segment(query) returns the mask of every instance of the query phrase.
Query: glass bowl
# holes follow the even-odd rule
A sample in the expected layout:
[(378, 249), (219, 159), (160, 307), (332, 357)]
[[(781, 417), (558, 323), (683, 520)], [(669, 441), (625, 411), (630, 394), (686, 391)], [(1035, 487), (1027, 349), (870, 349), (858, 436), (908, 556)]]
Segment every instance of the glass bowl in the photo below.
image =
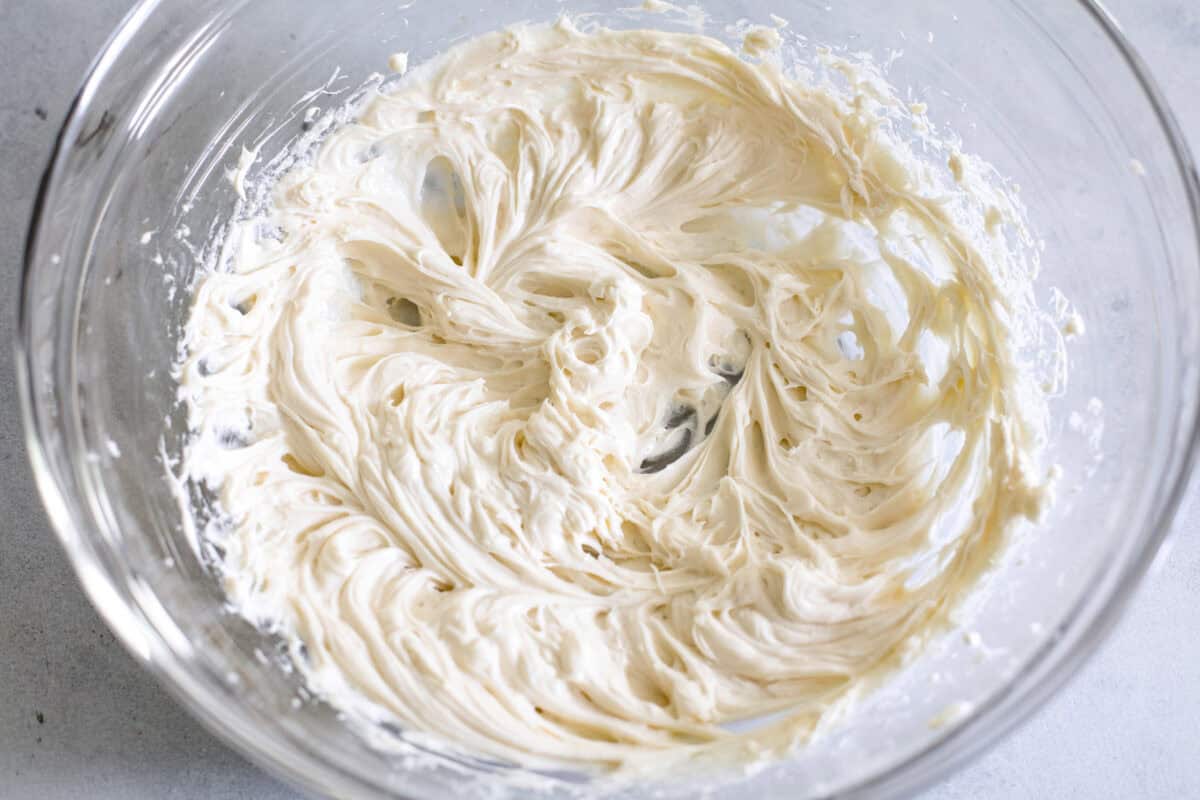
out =
[[(130, 11), (92, 67), (67, 117), (37, 197), (22, 280), (17, 363), (29, 449), (49, 516), (91, 600), (124, 644), (195, 716), (255, 761), (298, 786), (345, 797), (498, 797), (520, 771), (494, 762), (401, 756), (381, 737), (365, 737), (334, 710), (308, 695), (273, 639), (229, 612), (169, 475), (187, 430), (171, 372), (195, 270), (213, 255), (211, 238), (234, 210), (237, 192), (227, 177), (245, 146), (276, 153), (312, 122), (307, 110), (339, 108), (398, 49), (417, 65), (457, 40), (517, 21), (588, 12), (612, 26), (687, 25), (686, 14), (647, 19), (597, 0), (521, 0), (483, 4), (446, 0), (310, 2), (287, 0), (146, 0)], [(930, 119), (957, 132), (964, 146), (1018, 183), (1036, 233), (1044, 242), (1040, 295), (1060, 288), (1086, 319), (1087, 335), (1071, 345), (1068, 389), (1053, 400), (1048, 457), (1064, 468), (1051, 515), (994, 572), (971, 606), (971, 636), (949, 635), (794, 757), (747, 774), (613, 786), (550, 777), (549, 795), (579, 794), (738, 797), (874, 797), (913, 791), (977, 753), (1044, 702), (1095, 648), (1125, 605), (1167, 531), (1195, 455), (1200, 301), (1196, 176), (1175, 122), (1113, 21), (1092, 2), (1045, 4), (1015, 0), (778, 2), (709, 2), (710, 33), (732, 37), (728, 23), (785, 15), (797, 47), (826, 43), (890, 59), (889, 80), (928, 104)]]

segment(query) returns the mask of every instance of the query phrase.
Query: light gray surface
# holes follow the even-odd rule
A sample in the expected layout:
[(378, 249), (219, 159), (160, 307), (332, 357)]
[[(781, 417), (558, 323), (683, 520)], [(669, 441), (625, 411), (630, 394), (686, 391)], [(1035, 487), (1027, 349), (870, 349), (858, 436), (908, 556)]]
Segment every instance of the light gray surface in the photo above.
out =
[[(0, 268), (5, 289), (0, 294), (0, 565), (0, 798), (241, 798), (282, 798), (296, 795), (243, 760), (195, 724), (119, 646), (85, 600), (41, 510), (25, 458), (8, 343), (15, 317), (17, 276), (30, 206), (53, 136), (87, 64), (124, 11), (128, 0), (34, 2), (0, 0)], [(1182, 507), (1170, 552), (1164, 554), (1114, 636), (1071, 685), (1033, 719), (978, 762), (926, 793), (924, 798), (1200, 798), (1200, 488), (1196, 488)], [(1110, 4), (1169, 96), (1196, 150), (1200, 151), (1200, 7), (1192, 0), (1114, 0)]]

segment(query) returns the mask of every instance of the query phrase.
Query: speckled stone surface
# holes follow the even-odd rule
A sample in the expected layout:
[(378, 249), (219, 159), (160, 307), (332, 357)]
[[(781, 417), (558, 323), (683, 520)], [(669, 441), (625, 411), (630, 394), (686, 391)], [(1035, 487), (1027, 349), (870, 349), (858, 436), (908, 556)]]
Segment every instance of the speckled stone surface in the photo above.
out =
[[(86, 65), (124, 12), (128, 0), (0, 0), (0, 287), (0, 484), (0, 798), (127, 800), (131, 798), (286, 798), (296, 794), (242, 759), (202, 729), (123, 651), (86, 601), (42, 511), (25, 458), (9, 346), (15, 317), (17, 276), (31, 201), (53, 136)], [(1181, 509), (1172, 543), (1112, 638), (1064, 692), (982, 759), (923, 794), (924, 800), (1042, 798), (1200, 798), (1200, 483)], [(1189, 134), (1194, 150), (1200, 151), (1200, 5), (1193, 0), (1113, 0), (1108, 4), (1151, 66)]]

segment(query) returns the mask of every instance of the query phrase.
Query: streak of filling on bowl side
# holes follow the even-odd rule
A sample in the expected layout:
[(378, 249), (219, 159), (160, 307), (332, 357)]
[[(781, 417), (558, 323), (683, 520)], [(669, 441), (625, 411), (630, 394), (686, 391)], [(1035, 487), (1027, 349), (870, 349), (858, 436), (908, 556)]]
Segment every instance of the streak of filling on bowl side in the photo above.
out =
[[(1024, 290), (999, 238), (986, 247), (950, 213), (929, 169), (887, 135), (876, 114), (695, 33), (580, 31), (563, 22), (501, 31), (463, 44), (372, 103), (326, 141), (313, 161), (282, 176), (265, 217), (238, 228), (231, 271), (213, 273), (198, 287), (180, 376), (197, 433), (184, 462), (189, 475), (216, 488), (230, 524), (221, 541), (226, 588), (235, 607), (305, 643), (309, 682), (331, 699), (362, 697), (408, 726), (473, 750), (525, 763), (627, 769), (722, 753), (741, 759), (780, 753), (808, 737), (825, 716), (915, 651), (994, 560), (1016, 521), (1038, 516), (1050, 496), (1036, 457), (1042, 409), (1025, 395), (1011, 330)], [(769, 724), (739, 732), (729, 723), (774, 714)]]

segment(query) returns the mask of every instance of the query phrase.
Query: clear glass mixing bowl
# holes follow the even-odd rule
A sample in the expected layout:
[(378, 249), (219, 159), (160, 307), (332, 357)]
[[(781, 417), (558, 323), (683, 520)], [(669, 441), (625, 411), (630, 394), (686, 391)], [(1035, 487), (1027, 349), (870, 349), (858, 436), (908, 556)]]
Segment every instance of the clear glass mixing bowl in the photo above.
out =
[[(37, 200), (22, 288), (18, 362), (30, 452), (49, 515), (91, 599), (121, 640), (197, 717), (257, 762), (298, 785), (342, 796), (468, 797), (483, 793), (510, 769), (495, 764), (397, 758), (383, 743), (368, 744), (281, 666), (276, 642), (225, 610), (221, 592), (190, 540), (165, 467), (178, 454), (185, 428), (170, 371), (189, 301), (187, 286), (213, 233), (234, 207), (235, 190), (226, 177), (245, 145), (259, 144), (268, 156), (301, 132), (308, 107), (333, 108), (399, 49), (418, 64), (459, 39), (520, 20), (547, 20), (562, 12), (602, 12), (597, 19), (618, 26), (646, 24), (600, 0), (517, 0), (479, 4), (454, 0), (299, 2), (291, 0), (145, 0), (129, 14), (95, 63), (68, 116)], [(1151, 561), (1169, 525), (1192, 461), (1196, 430), (1200, 304), (1195, 175), (1175, 124), (1112, 20), (1091, 2), (1042, 4), (1027, 0), (768, 2), (728, 0), (706, 6), (718, 24), (782, 14), (811, 42), (836, 44), (886, 57), (902, 49), (888, 75), (928, 104), (930, 118), (959, 132), (965, 146), (1019, 183), (1036, 231), (1045, 241), (1041, 295), (1057, 286), (1079, 307), (1088, 333), (1071, 348), (1070, 387), (1054, 404), (1049, 456), (1064, 467), (1059, 503), (1017, 556), (1001, 564), (971, 618), (983, 649), (951, 635), (813, 745), (757, 773), (703, 784), (716, 797), (881, 796), (913, 790), (977, 753), (1043, 702), (1099, 643)], [(696, 779), (679, 776), (667, 782), (605, 791), (628, 796), (655, 788), (664, 796), (695, 797)], [(944, 710), (971, 711), (955, 721)]]

